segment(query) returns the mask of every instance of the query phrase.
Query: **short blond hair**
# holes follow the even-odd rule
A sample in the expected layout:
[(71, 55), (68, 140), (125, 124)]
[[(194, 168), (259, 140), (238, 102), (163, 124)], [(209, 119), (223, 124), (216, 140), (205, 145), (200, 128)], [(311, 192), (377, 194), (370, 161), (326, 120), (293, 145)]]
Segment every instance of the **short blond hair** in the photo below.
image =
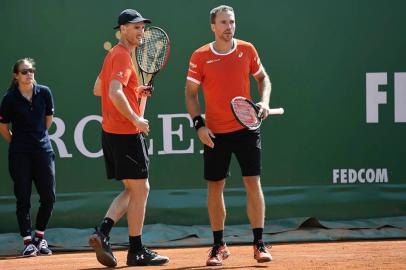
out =
[(211, 24), (214, 24), (215, 22), (216, 17), (219, 12), (228, 11), (233, 12), (234, 14), (234, 9), (232, 7), (225, 5), (220, 5), (220, 6), (213, 8), (210, 12), (210, 20)]

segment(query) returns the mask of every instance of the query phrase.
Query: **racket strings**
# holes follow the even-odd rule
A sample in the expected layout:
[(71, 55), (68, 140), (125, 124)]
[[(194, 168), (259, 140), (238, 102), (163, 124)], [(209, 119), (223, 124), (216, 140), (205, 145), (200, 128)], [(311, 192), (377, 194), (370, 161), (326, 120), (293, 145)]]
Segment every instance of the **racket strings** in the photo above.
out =
[(158, 29), (154, 28), (151, 28), (146, 30), (144, 34), (143, 43), (137, 50), (137, 60), (140, 67), (144, 72), (150, 73), (154, 73), (160, 70), (164, 64), (169, 50), (169, 42), (167, 37), (165, 33)]
[(235, 100), (232, 104), (235, 113), (237, 118), (246, 125), (249, 126), (254, 126), (258, 124), (259, 120), (257, 116), (257, 113), (253, 107), (245, 101), (239, 100)]

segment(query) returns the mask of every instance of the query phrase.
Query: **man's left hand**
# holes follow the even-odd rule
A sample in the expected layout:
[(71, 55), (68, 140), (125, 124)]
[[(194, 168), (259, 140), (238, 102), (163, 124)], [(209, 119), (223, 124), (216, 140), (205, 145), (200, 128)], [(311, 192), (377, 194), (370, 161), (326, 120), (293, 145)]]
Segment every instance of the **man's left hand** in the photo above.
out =
[(154, 89), (150, 86), (146, 86), (142, 85), (137, 87), (136, 92), (141, 96), (146, 96), (148, 97), (152, 95), (152, 89)]
[(258, 112), (259, 117), (263, 118), (261, 119), (266, 119), (269, 115), (269, 104), (266, 104), (262, 102), (259, 102), (255, 104), (257, 105), (259, 109), (259, 114)]

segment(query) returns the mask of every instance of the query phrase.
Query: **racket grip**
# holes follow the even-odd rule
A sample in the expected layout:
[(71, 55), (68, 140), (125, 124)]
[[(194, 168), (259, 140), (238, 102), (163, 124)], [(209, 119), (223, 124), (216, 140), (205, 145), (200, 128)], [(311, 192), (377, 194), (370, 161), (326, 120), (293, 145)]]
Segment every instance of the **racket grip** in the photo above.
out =
[(269, 109), (269, 114), (272, 115), (278, 114), (280, 115), (284, 114), (284, 109), (282, 108), (275, 108), (273, 109)]
[(147, 98), (147, 96), (143, 96), (141, 97), (140, 110), (141, 116), (144, 117), (145, 110)]

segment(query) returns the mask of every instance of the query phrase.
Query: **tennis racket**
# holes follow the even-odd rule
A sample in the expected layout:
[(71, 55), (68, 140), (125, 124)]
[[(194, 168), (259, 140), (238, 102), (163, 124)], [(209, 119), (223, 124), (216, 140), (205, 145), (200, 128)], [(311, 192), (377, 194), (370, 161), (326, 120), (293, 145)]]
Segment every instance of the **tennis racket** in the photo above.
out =
[[(161, 28), (157, 27), (148, 27), (144, 33), (143, 42), (141, 46), (137, 47), (136, 52), (136, 60), (142, 79), (143, 85), (150, 86), (149, 94), (152, 94), (153, 90), (154, 78), (159, 71), (164, 67), (168, 59), (170, 51), (170, 42), (168, 36)], [(142, 117), (144, 115), (146, 104), (147, 96), (143, 95), (141, 99), (140, 109)]]
[[(232, 99), (231, 104), (231, 108), (233, 113), (235, 117), (241, 125), (249, 129), (250, 130), (254, 130), (260, 127), (261, 123), (262, 123), (262, 119), (259, 115), (259, 107), (250, 100), (246, 98), (241, 96), (237, 96)], [(276, 108), (274, 109), (269, 109), (268, 111), (270, 115), (283, 114), (285, 109), (281, 108)]]

